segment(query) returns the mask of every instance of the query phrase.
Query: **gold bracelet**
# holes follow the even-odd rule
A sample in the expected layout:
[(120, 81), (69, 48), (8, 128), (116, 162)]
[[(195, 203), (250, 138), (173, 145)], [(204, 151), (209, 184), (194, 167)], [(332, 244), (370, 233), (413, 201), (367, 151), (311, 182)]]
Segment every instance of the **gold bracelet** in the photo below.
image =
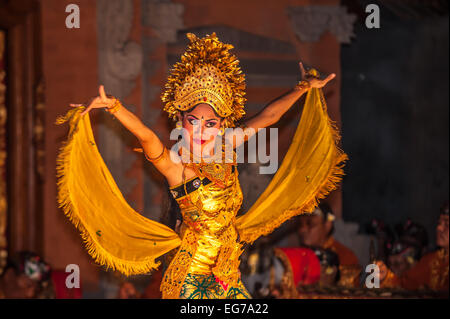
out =
[(299, 90), (303, 90), (308, 91), (311, 87), (311, 85), (309, 81), (305, 80), (303, 80), (299, 81), (296, 85), (295, 88)]
[(119, 100), (116, 98), (114, 103), (112, 107), (108, 107), (106, 110), (111, 114), (113, 114), (117, 112), (122, 106)]
[(160, 155), (154, 158), (152, 158), (148, 157), (146, 153), (144, 151), (144, 155), (148, 161), (152, 162), (154, 164), (160, 161), (163, 157), (163, 156), (166, 152), (166, 148), (167, 147), (163, 146), (163, 149)]

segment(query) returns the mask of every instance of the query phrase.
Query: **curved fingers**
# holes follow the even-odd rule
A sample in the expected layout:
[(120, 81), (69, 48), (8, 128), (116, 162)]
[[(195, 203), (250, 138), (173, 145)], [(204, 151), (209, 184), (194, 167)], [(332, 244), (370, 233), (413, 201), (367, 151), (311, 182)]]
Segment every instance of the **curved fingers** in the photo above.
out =
[(329, 75), (323, 80), (324, 84), (325, 85), (330, 81), (336, 77), (336, 75), (337, 74), (333, 73)]
[(82, 112), (81, 115), (82, 116), (89, 112), (91, 112), (89, 111), (93, 108), (92, 104)]
[(319, 88), (323, 88), (325, 85), (336, 77), (336, 74), (333, 73), (333, 74), (328, 75), (325, 79), (321, 80), (318, 78), (311, 78), (310, 82), (313, 88), (314, 87)]
[(302, 62), (299, 62), (299, 65), (301, 74), (301, 78), (304, 79), (305, 79), (306, 75), (306, 70), (305, 70)]
[(96, 98), (95, 98), (87, 108), (87, 109), (82, 112), (81, 115), (83, 115), (87, 113), (94, 108), (103, 108), (107, 107), (107, 104), (104, 102), (98, 97)]
[(100, 85), (99, 88), (99, 93), (100, 97), (103, 102), (106, 102), (108, 99), (106, 95), (105, 90), (103, 85)]

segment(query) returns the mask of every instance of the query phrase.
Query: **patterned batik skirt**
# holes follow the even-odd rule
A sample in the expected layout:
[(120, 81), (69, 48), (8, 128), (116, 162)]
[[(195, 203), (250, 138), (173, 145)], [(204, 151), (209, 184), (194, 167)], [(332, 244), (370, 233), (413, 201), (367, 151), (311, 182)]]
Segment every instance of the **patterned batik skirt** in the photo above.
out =
[(238, 281), (235, 287), (223, 285), (213, 274), (193, 274), (189, 273), (186, 277), (181, 289), (180, 296), (181, 299), (251, 299), (250, 295), (240, 279)]

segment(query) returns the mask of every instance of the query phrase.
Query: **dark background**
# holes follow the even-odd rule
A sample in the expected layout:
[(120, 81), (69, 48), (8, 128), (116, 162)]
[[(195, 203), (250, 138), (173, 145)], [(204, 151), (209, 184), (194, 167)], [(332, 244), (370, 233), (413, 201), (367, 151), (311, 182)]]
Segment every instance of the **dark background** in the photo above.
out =
[(403, 222), (409, 217), (428, 228), (430, 243), (434, 242), (435, 227), (441, 204), (448, 199), (449, 183), (449, 134), (449, 104), (448, 81), (449, 68), (448, 23), (448, 12), (431, 12), (419, 7), (416, 11), (408, 11), (400, 7), (394, 8), (379, 3), (381, 11), (381, 29), (367, 29), (362, 18), (355, 26), (356, 37), (350, 45), (343, 45), (341, 53), (343, 78), (341, 107), (342, 117), (343, 146), (350, 158), (346, 168), (347, 175), (343, 183), (343, 216), (345, 220), (366, 224), (373, 218), (380, 218), (392, 225), (398, 222)]

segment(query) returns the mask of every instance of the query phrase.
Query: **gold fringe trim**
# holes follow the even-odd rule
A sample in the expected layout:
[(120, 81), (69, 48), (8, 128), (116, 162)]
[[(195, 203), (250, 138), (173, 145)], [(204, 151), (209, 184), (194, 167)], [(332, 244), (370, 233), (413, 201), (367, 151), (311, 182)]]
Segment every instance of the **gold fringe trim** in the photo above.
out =
[[(329, 193), (338, 188), (340, 182), (345, 174), (343, 168), (348, 157), (339, 146), (341, 138), (336, 122), (331, 120), (328, 115), (327, 115), (328, 123), (335, 145), (336, 151), (334, 164), (330, 170), (326, 179), (320, 186), (317, 191), (313, 193), (310, 197), (302, 206), (286, 210), (282, 213), (274, 220), (269, 223), (254, 230), (247, 231), (243, 230), (240, 234), (240, 241), (248, 243), (252, 243), (261, 236), (267, 235), (271, 233), (283, 223), (293, 217), (304, 213), (311, 212), (317, 207), (321, 199), (324, 199)], [(323, 111), (327, 114), (327, 106), (321, 89), (320, 92), (320, 97), (323, 107)]]
[(72, 159), (71, 158), (75, 134), (78, 130), (78, 125), (81, 118), (80, 113), (84, 110), (84, 106), (68, 111), (66, 115), (57, 118), (56, 122), (57, 126), (69, 121), (70, 129), (68, 139), (60, 149), (57, 159), (57, 169), (58, 204), (68, 218), (79, 231), (86, 249), (89, 254), (94, 260), (98, 264), (106, 267), (106, 269), (116, 270), (122, 273), (126, 276), (148, 273), (159, 267), (160, 263), (151, 258), (143, 261), (132, 261), (121, 259), (112, 255), (101, 246), (83, 225), (77, 214), (77, 209), (73, 204), (71, 198), (70, 190), (68, 185), (71, 178), (70, 170)]

